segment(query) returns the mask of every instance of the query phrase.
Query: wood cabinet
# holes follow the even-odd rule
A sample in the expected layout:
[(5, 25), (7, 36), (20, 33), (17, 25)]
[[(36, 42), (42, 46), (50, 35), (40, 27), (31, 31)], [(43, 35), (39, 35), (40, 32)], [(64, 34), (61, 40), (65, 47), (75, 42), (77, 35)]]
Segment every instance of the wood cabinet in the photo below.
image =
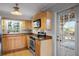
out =
[(40, 43), (42, 43), (38, 40), (36, 40), (35, 43), (35, 55), (40, 56)]
[(31, 47), (30, 46), (30, 35), (27, 35), (27, 48)]
[(33, 21), (39, 19), (41, 19), (41, 25), (40, 29), (45, 30), (46, 28), (46, 17), (47, 19), (46, 15), (47, 16), (46, 12), (41, 11), (43, 12), (38, 12), (37, 14), (33, 16)]
[(25, 28), (28, 29), (32, 29), (32, 21), (30, 20), (26, 20), (25, 23)]
[(14, 44), (13, 41), (14, 38), (13, 37), (9, 37), (9, 38), (6, 36), (2, 38), (2, 43), (3, 47), (2, 45), (3, 49), (3, 52), (6, 51), (12, 50), (14, 46), (12, 45)]
[(26, 35), (4, 35), (2, 39), (2, 43), (3, 47), (2, 45), (3, 49), (3, 52), (7, 52), (19, 49), (26, 48), (27, 46), (27, 39)]
[(37, 39), (36, 41), (35, 39), (35, 55), (38, 56), (52, 56), (53, 51), (52, 53), (53, 50), (52, 49), (52, 39), (45, 40), (41, 40)]
[(52, 29), (52, 23), (53, 15), (52, 11), (41, 11), (39, 12), (33, 16), (33, 21), (39, 19), (41, 19), (41, 23), (42, 27), (41, 25), (40, 29), (45, 30), (47, 29), (47, 21), (49, 20), (50, 21), (49, 26), (48, 26), (51, 31)]

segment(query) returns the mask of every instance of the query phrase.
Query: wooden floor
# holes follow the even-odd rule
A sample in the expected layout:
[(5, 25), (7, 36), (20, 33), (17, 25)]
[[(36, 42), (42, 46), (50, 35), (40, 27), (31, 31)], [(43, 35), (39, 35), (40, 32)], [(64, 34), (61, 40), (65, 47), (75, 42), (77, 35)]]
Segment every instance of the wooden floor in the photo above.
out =
[(4, 56), (32, 56), (32, 53), (28, 50), (24, 50), (26, 49), (23, 50), (14, 52), (5, 54)]

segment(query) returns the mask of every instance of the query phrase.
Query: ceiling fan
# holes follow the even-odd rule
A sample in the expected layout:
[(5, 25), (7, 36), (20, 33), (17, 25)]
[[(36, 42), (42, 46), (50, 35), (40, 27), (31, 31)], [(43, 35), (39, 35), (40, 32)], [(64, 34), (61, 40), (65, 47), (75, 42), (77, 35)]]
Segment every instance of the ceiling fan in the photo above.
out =
[(20, 12), (20, 8), (17, 6), (20, 5), (16, 3), (14, 7), (13, 6), (13, 11), (11, 11), (11, 14), (17, 16), (19, 16), (23, 14)]

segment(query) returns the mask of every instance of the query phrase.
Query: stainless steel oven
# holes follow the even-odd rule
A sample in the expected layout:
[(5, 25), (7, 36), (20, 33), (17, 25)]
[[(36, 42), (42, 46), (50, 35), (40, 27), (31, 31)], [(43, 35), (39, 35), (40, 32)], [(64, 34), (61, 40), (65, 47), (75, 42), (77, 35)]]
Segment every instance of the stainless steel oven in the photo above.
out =
[(30, 49), (33, 54), (35, 54), (35, 38), (31, 36), (30, 39)]

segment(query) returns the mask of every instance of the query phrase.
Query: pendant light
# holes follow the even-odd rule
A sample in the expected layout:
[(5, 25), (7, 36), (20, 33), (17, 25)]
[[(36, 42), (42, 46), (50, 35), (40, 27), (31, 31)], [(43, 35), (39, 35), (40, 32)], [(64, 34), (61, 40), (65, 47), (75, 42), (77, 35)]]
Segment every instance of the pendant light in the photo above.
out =
[(19, 9), (17, 2), (13, 8), (13, 11), (11, 13), (12, 15), (19, 16), (23, 14), (20, 12), (20, 7)]

